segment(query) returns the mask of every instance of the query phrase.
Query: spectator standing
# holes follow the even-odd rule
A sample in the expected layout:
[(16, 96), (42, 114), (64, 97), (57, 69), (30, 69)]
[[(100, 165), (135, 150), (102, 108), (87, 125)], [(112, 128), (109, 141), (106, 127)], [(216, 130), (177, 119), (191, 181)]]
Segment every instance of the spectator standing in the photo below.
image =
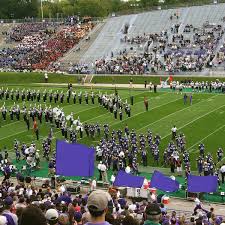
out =
[(80, 212), (75, 212), (74, 215), (74, 219), (77, 225), (82, 225), (82, 213)]

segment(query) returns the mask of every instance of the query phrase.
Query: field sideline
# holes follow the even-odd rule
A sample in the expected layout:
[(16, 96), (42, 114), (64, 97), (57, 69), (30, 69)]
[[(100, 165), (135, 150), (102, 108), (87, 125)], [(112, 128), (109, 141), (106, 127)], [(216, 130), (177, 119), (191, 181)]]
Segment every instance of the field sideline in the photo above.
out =
[[(103, 84), (128, 84), (132, 76), (133, 84), (144, 84), (145, 80), (147, 83), (151, 82), (155, 84), (160, 84), (160, 78), (165, 81), (170, 75), (113, 75), (105, 74), (107, 75), (101, 74), (103, 75), (87, 75), (89, 76), (93, 76), (91, 79), (91, 83), (96, 84), (96, 83)], [(30, 73), (18, 72), (0, 72), (0, 85), (15, 85), (22, 84), (20, 85), (29, 84), (44, 83), (44, 73), (40, 73), (34, 72)], [(48, 75), (49, 79), (49, 83), (67, 84), (68, 83), (81, 83), (82, 78), (87, 76), (83, 74), (77, 75), (66, 75), (55, 73), (49, 73)], [(180, 81), (188, 80), (199, 81), (214, 81), (218, 79), (225, 82), (225, 77), (221, 77), (197, 76), (179, 76), (175, 75), (173, 80)]]
[[(131, 93), (130, 90), (119, 90), (119, 95), (124, 99), (129, 99), (130, 94), (134, 96), (134, 105), (131, 110), (131, 118), (124, 117), (123, 121), (115, 120), (110, 113), (96, 103), (87, 105), (83, 103), (74, 105), (65, 103), (62, 106), (66, 114), (70, 114), (73, 110), (75, 119), (78, 115), (82, 122), (93, 123), (97, 122), (102, 125), (107, 122), (111, 129), (124, 129), (126, 123), (130, 129), (134, 129), (139, 133), (145, 133), (149, 129), (155, 134), (157, 133), (161, 135), (162, 139), (160, 146), (161, 157), (171, 138), (171, 126), (176, 125), (179, 131), (185, 134), (187, 143), (187, 148), (190, 152), (192, 164), (192, 170), (196, 170), (196, 165), (195, 160), (198, 155), (198, 146), (201, 141), (206, 145), (206, 152), (210, 151), (215, 158), (218, 147), (224, 148), (225, 144), (224, 134), (225, 128), (225, 104), (225, 95), (221, 94), (193, 93), (193, 105), (183, 105), (183, 95), (175, 93), (165, 92), (152, 93), (147, 90), (133, 90)], [(32, 130), (27, 131), (24, 121), (10, 121), (8, 115), (8, 120), (4, 123), (1, 119), (0, 138), (0, 148), (6, 147), (12, 150), (14, 138), (21, 142), (30, 143), (35, 137)], [(40, 140), (36, 143), (40, 150), (42, 141), (48, 134), (50, 129), (50, 125), (44, 123), (39, 125), (40, 131)], [(95, 145), (99, 142), (97, 137), (95, 140), (85, 137), (78, 142), (90, 145)], [(144, 96), (148, 96), (150, 109), (145, 113), (143, 101)], [(61, 131), (54, 128), (54, 140), (58, 139), (62, 139)], [(4, 102), (8, 108), (15, 102), (9, 100)], [(101, 89), (102, 92), (113, 93), (115, 90)], [(148, 165), (154, 165), (153, 160), (149, 156), (148, 161)], [(49, 89), (59, 89), (66, 92), (67, 88), (46, 88)], [(26, 88), (37, 88), (26, 84)], [(59, 104), (51, 104), (53, 108)], [(17, 86), (10, 86), (15, 90)], [(96, 93), (99, 89), (93, 89)], [(0, 105), (5, 101), (1, 100)], [(22, 106), (22, 101), (18, 103)], [(79, 88), (76, 88), (78, 93)], [(12, 152), (12, 157), (15, 155)], [(29, 106), (30, 102), (26, 104)], [(20, 86), (19, 88), (24, 88)]]

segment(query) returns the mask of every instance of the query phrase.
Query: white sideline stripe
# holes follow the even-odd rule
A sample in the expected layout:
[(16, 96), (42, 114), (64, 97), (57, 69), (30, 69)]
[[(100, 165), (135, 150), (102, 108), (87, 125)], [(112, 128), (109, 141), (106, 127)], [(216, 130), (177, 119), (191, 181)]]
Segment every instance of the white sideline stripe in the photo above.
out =
[(197, 142), (186, 150), (192, 149), (188, 152), (192, 152), (195, 150), (190, 148), (192, 148), (199, 143), (200, 143), (204, 140), (207, 139), (207, 138), (220, 130), (225, 127), (225, 123), (223, 126), (221, 126), (209, 134), (199, 141)]
[[(224, 105), (222, 106), (221, 106), (208, 112), (207, 113), (202, 115), (191, 121), (185, 124), (181, 127), (177, 130), (179, 130), (196, 121), (204, 117), (209, 114), (210, 114), (215, 111), (223, 107), (225, 107)], [(172, 134), (170, 133), (161, 138), (163, 139), (169, 136), (170, 135)]]
[(195, 104), (189, 106), (185, 108), (172, 113), (167, 115), (168, 116), (162, 117), (162, 118), (151, 123), (146, 125), (146, 126), (143, 127), (137, 130), (138, 131), (143, 129), (160, 121), (168, 117), (170, 117), (170, 116), (180, 112), (185, 111), (185, 110), (191, 108), (189, 107), (196, 106), (198, 104), (205, 102), (203, 101), (207, 101), (207, 100), (212, 98), (216, 96), (213, 96), (213, 97), (206, 99)]

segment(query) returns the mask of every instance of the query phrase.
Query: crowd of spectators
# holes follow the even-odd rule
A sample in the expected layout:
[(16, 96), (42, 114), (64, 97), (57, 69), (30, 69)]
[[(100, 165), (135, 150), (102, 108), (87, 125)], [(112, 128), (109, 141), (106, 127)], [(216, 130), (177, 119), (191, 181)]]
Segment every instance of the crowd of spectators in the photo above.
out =
[[(132, 37), (127, 34), (121, 38), (121, 42), (127, 44), (127, 48), (118, 52), (111, 52), (111, 55), (97, 60), (95, 61), (94, 68), (95, 73), (100, 74), (104, 73), (113, 74), (140, 74), (155, 73), (164, 71), (169, 72), (200, 72), (206, 68), (211, 68), (215, 65), (213, 61), (216, 56), (222, 60), (224, 60), (224, 47), (222, 46), (217, 56), (216, 53), (218, 46), (224, 33), (224, 28), (222, 24), (214, 24), (207, 22), (200, 27), (195, 27), (191, 24), (182, 25), (180, 24), (174, 24), (167, 30), (162, 31), (159, 33), (153, 33), (140, 35)], [(144, 49), (141, 52), (137, 49)]]
[(67, 25), (52, 23), (27, 23), (19, 25), (13, 28), (10, 34), (10, 40), (18, 42), (17, 46), (13, 48), (4, 48), (0, 50), (0, 68), (6, 69), (7, 68), (13, 70), (42, 70), (44, 69), (57, 70), (59, 66), (55, 61), (60, 57), (61, 57), (84, 37), (93, 27), (93, 23), (89, 21), (87, 23)]
[[(13, 183), (9, 180), (4, 180), (0, 186), (1, 193), (0, 202), (0, 225), (7, 225), (66, 225), (85, 224), (90, 225), (94, 224), (98, 225), (102, 224), (107, 225), (129, 225), (149, 224), (168, 225), (172, 224), (185, 225), (183, 224), (198, 225), (202, 224), (209, 225), (225, 225), (222, 216), (217, 216), (214, 207), (203, 211), (207, 212), (203, 214), (201, 208), (195, 211), (193, 215), (183, 213), (178, 215), (175, 211), (170, 212), (162, 202), (160, 196), (154, 200), (151, 198), (147, 200), (137, 201), (137, 199), (128, 200), (118, 189), (114, 188), (105, 191), (97, 189), (81, 194), (73, 195), (68, 191), (66, 186), (62, 183), (57, 183), (56, 187), (52, 187), (48, 185), (40, 187), (29, 177), (24, 177), (20, 174), (17, 175), (17, 183)], [(200, 201), (196, 198), (198, 205)]]
[[(157, 224), (168, 225), (172, 224), (183, 225), (187, 224), (194, 225), (198, 225), (202, 224), (209, 225), (224, 225), (223, 217), (216, 215), (215, 209), (211, 207), (206, 213), (202, 213), (201, 209), (195, 211), (193, 215), (183, 213), (178, 215), (175, 211), (170, 212), (158, 197), (156, 200), (149, 199), (148, 201), (144, 200), (137, 202), (135, 199), (129, 200), (116, 189), (112, 192), (107, 192), (102, 190), (96, 189), (87, 193), (83, 194), (72, 195), (62, 183), (56, 190), (50, 186), (40, 188), (34, 184), (32, 180), (18, 175), (17, 184), (13, 184), (8, 180), (4, 181), (0, 186), (2, 195), (0, 201), (0, 225), (7, 225), (66, 225), (85, 224), (90, 225), (94, 224), (98, 225), (102, 224), (107, 225), (122, 225)], [(196, 199), (198, 205), (200, 201)]]
[[(73, 64), (73, 59), (71, 59), (67, 72), (72, 73), (79, 73), (116, 74), (141, 74), (156, 73), (164, 71), (173, 73), (186, 72), (200, 72), (207, 68), (211, 68), (224, 62), (224, 44), (220, 45), (224, 32), (224, 24), (215, 24), (206, 22), (200, 27), (196, 27), (191, 24), (181, 24), (176, 21), (171, 27), (158, 33), (147, 33), (132, 36), (129, 32), (121, 35), (121, 42), (126, 48), (117, 52), (112, 52), (106, 57), (98, 59), (94, 62), (85, 62), (81, 64)], [(93, 24), (89, 18), (83, 19), (83, 23), (78, 23), (79, 17), (69, 17), (64, 24), (49, 23), (45, 22), (41, 23), (25, 23), (14, 27), (9, 34), (10, 39), (19, 43), (15, 49), (4, 49), (0, 50), (0, 67), (21, 70), (39, 70), (48, 69), (54, 71), (65, 69), (58, 63), (54, 63), (83, 38), (93, 28)], [(60, 24), (62, 29), (58, 32)]]
[(23, 40), (24, 38), (24, 37), (39, 33), (39, 32), (43, 32), (47, 34), (55, 33), (58, 27), (58, 24), (56, 23), (41, 22), (39, 23), (23, 23), (16, 26), (12, 28), (13, 29), (9, 32), (9, 36), (12, 41), (19, 42)]
[(20, 66), (25, 69), (37, 69), (42, 70), (49, 67), (50, 65), (50, 69), (54, 69), (54, 62), (59, 58), (63, 56), (66, 52), (74, 47), (74, 45), (78, 43), (80, 39), (82, 39), (92, 28), (92, 23), (88, 23), (88, 24), (65, 27), (52, 38), (48, 40), (48, 41), (38, 48), (37, 48), (25, 57), (19, 66)]

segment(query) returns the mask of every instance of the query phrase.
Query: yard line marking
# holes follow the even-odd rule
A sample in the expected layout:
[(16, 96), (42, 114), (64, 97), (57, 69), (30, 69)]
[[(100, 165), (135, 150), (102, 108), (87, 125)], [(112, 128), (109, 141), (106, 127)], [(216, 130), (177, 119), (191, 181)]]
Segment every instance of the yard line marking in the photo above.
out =
[[(215, 111), (223, 107), (225, 107), (224, 105), (222, 106), (221, 106), (208, 112), (207, 113), (202, 115), (191, 121), (185, 124), (178, 129), (178, 131), (183, 128), (192, 123), (208, 115), (209, 114), (210, 114)], [(169, 136), (170, 135), (172, 134), (170, 133), (161, 138), (163, 139)]]
[[(167, 115), (167, 116), (164, 117), (149, 124), (137, 130), (138, 131), (143, 129), (147, 127), (160, 121), (172, 115), (183, 111), (190, 108), (191, 107), (203, 102), (205, 102), (203, 101), (205, 100), (201, 101), (195, 104), (189, 106), (185, 108), (172, 113)], [(210, 98), (216, 97), (214, 96)]]
[(216, 164), (216, 165), (220, 163), (222, 163), (225, 158), (224, 156), (219, 163), (218, 161)]
[(6, 125), (0, 127), (1, 128), (3, 128), (11, 125), (16, 123), (23, 122), (20, 120), (15, 122), (14, 122), (6, 124)]
[(0, 139), (1, 140), (3, 140), (16, 135), (22, 133), (23, 133), (28, 130), (24, 130), (16, 133), (14, 133), (12, 134)]
[(212, 132), (208, 135), (204, 137), (204, 138), (197, 142), (186, 150), (192, 149), (188, 152), (192, 152), (195, 150), (190, 148), (192, 148), (199, 143), (200, 143), (204, 140), (207, 139), (207, 138), (220, 130), (225, 127), (225, 123), (223, 126), (221, 126)]
[(92, 78), (93, 80), (94, 75), (91, 75), (91, 79), (90, 79), (89, 83), (92, 83)]
[[(141, 111), (143, 112), (140, 112), (136, 114), (132, 115), (134, 116), (128, 117), (126, 118), (121, 121), (119, 121), (115, 123), (110, 124), (110, 126), (113, 126), (123, 122), (129, 119), (131, 119), (141, 114), (146, 113), (146, 111)], [(170, 101), (161, 105), (159, 105), (150, 109), (148, 112), (152, 111), (154, 109), (159, 108), (170, 103), (177, 101), (183, 98), (178, 98), (172, 101)]]

